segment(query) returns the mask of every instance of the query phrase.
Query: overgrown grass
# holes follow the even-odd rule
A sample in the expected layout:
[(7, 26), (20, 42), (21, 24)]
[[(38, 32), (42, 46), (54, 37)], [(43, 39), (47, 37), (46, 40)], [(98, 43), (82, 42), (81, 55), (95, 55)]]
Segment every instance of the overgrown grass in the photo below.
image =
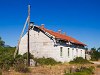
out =
[(2, 75), (2, 70), (0, 68), (0, 75)]
[(92, 66), (90, 67), (86, 68), (88, 67), (84, 67), (80, 68), (80, 70), (76, 72), (72, 73), (66, 73), (63, 75), (89, 75), (93, 74), (94, 67)]
[(38, 64), (43, 65), (55, 65), (60, 63), (62, 62), (58, 62), (56, 61), (52, 58), (37, 58), (39, 59), (35, 58), (35, 60)]
[(24, 56), (18, 55), (15, 60), (14, 63), (14, 67), (15, 71), (20, 72), (21, 72), (25, 73), (30, 72), (29, 68), (27, 67), (25, 63), (25, 59), (22, 57)]
[(3, 71), (8, 71), (10, 68), (11, 66), (12, 68), (14, 60), (13, 56), (15, 49), (15, 47), (0, 47), (0, 69), (5, 70)]
[(75, 73), (70, 73), (72, 74), (68, 73), (64, 74), (65, 75), (90, 75), (85, 72), (77, 72)]
[(74, 60), (69, 62), (71, 64), (85, 64), (90, 63), (88, 60), (84, 59), (81, 57), (76, 57)]

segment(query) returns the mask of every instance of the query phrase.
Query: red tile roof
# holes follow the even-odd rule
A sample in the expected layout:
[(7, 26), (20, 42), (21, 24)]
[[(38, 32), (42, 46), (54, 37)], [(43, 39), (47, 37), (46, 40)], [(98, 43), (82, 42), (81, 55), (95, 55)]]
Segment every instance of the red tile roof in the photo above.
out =
[(40, 26), (41, 27), (37, 27), (40, 29), (45, 32), (47, 32), (52, 35), (56, 37), (54, 38), (62, 39), (63, 40), (72, 42), (72, 43), (81, 45), (86, 46), (86, 45), (79, 41), (71, 37), (64, 34), (58, 33), (60, 32), (55, 32), (51, 30), (49, 30), (45, 28)]

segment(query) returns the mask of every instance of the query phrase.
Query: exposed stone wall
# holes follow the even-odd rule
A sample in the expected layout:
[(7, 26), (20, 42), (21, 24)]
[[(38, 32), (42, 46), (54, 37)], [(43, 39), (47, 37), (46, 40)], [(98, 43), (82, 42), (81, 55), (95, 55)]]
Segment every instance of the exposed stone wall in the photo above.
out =
[[(40, 30), (36, 30), (32, 29), (31, 31), (30, 29), (30, 53), (34, 55), (34, 57), (40, 58), (44, 57), (49, 58), (47, 57), (51, 57), (58, 61), (64, 62), (68, 62), (72, 60), (76, 57), (81, 57), (85, 58), (85, 51), (82, 49), (67, 47), (64, 46), (54, 46), (54, 41), (46, 35), (41, 31)], [(22, 37), (19, 47), (19, 54), (23, 54), (27, 52), (27, 33)], [(62, 52), (61, 52), (60, 48), (61, 50), (61, 47), (62, 47)], [(68, 50), (69, 48), (69, 52)]]

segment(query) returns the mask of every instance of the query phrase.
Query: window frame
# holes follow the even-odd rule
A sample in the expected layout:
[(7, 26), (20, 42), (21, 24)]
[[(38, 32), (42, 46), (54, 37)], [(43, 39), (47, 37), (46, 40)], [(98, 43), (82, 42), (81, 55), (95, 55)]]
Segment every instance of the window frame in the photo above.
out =
[(70, 48), (68, 48), (68, 58), (70, 55)]
[(63, 54), (63, 47), (60, 47), (60, 55), (62, 58)]

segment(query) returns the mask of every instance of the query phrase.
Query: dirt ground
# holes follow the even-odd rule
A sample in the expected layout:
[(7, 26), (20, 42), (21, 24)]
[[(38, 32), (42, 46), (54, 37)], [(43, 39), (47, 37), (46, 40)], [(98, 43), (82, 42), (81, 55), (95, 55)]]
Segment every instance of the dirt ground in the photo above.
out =
[[(97, 66), (93, 64), (83, 65), (78, 65), (74, 64), (76, 65), (64, 64), (59, 64), (61, 65), (49, 66), (51, 65), (47, 66), (42, 66), (34, 67), (30, 67), (31, 73), (19, 73), (12, 70), (9, 72), (3, 72), (3, 75), (64, 75), (64, 73), (69, 71), (70, 67), (74, 67), (72, 66), (76, 67), (85, 66), (89, 67), (87, 66), (92, 66), (96, 67)], [(93, 75), (100, 75), (100, 68), (96, 68), (95, 70), (95, 74)]]

